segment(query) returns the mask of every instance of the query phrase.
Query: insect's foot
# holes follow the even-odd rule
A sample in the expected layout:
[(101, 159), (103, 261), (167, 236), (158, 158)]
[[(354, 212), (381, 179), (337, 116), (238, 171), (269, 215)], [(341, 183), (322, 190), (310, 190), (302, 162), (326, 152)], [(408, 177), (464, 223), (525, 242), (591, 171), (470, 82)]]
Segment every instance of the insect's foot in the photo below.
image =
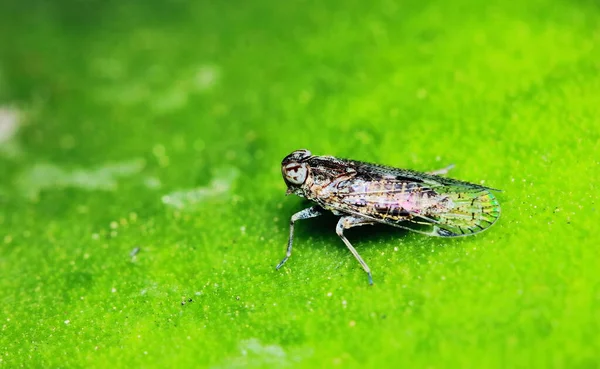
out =
[(276, 266), (276, 270), (279, 270), (285, 263), (288, 259), (290, 257), (286, 257)]

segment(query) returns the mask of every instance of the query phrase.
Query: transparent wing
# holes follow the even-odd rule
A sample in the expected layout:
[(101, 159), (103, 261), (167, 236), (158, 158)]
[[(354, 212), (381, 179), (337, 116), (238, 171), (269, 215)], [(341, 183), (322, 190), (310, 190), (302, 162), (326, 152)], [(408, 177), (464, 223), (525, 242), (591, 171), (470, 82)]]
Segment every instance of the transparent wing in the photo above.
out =
[[(430, 215), (435, 220), (429, 233), (432, 235), (444, 237), (456, 237), (465, 236), (481, 232), (485, 230), (494, 224), (500, 216), (501, 212), (499, 204), (493, 193), (489, 190), (483, 189), (448, 186), (441, 186), (434, 189), (445, 195), (453, 204), (446, 211)], [(425, 221), (418, 224), (429, 223)]]
[(383, 179), (375, 181), (367, 180), (363, 177), (356, 177), (337, 186), (336, 199), (333, 204), (337, 210), (363, 216), (381, 223), (387, 224), (434, 236), (447, 237), (456, 237), (474, 234), (489, 228), (500, 217), (500, 205), (490, 189), (480, 186), (464, 183), (448, 185), (439, 182), (428, 184), (410, 181)]

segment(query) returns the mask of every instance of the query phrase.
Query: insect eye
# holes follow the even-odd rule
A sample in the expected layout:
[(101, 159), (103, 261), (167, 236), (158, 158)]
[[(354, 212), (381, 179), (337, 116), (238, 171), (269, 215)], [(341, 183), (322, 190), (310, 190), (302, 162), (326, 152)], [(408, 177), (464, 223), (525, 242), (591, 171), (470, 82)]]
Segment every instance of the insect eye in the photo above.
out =
[(308, 174), (308, 169), (306, 163), (290, 163), (286, 165), (281, 169), (286, 180), (291, 183), (296, 185), (300, 185), (304, 183)]

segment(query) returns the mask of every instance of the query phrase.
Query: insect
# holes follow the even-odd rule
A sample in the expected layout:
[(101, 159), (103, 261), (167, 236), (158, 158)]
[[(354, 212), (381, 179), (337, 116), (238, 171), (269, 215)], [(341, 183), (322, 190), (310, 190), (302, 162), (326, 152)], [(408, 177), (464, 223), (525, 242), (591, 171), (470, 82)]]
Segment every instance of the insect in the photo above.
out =
[(317, 217), (328, 211), (340, 216), (335, 231), (368, 275), (369, 284), (373, 284), (371, 270), (356, 250), (344, 235), (344, 230), (354, 227), (379, 223), (394, 226), (430, 236), (445, 237), (458, 237), (472, 235), (483, 231), (493, 225), (500, 215), (500, 205), (491, 191), (500, 191), (488, 187), (443, 177), (453, 166), (426, 173), (328, 156), (314, 156), (310, 151), (303, 149), (293, 152), (284, 158), (281, 165), (282, 174), (287, 187), (287, 194), (294, 194), (312, 201), (317, 204), (294, 214), (290, 220), (290, 232), (286, 255), (276, 268), (281, 268), (291, 255), (294, 235), (294, 224), (299, 220)]

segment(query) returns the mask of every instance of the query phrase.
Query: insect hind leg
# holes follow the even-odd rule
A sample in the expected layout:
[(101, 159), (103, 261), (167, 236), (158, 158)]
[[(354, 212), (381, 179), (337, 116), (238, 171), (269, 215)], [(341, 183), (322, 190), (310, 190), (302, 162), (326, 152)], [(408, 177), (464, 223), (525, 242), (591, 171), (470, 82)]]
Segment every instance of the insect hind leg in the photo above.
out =
[(453, 164), (451, 164), (446, 167), (441, 169), (425, 172), (428, 174), (434, 175), (438, 175), (440, 176), (448, 174), (449, 171), (455, 167), (455, 165)]
[(345, 229), (348, 229), (353, 227), (365, 225), (374, 224), (374, 222), (367, 220), (363, 218), (352, 216), (344, 216), (339, 219), (336, 228), (336, 232), (353, 255), (358, 261), (362, 267), (368, 275), (369, 284), (372, 285), (373, 281), (371, 271), (369, 267), (355, 249), (343, 233)]

